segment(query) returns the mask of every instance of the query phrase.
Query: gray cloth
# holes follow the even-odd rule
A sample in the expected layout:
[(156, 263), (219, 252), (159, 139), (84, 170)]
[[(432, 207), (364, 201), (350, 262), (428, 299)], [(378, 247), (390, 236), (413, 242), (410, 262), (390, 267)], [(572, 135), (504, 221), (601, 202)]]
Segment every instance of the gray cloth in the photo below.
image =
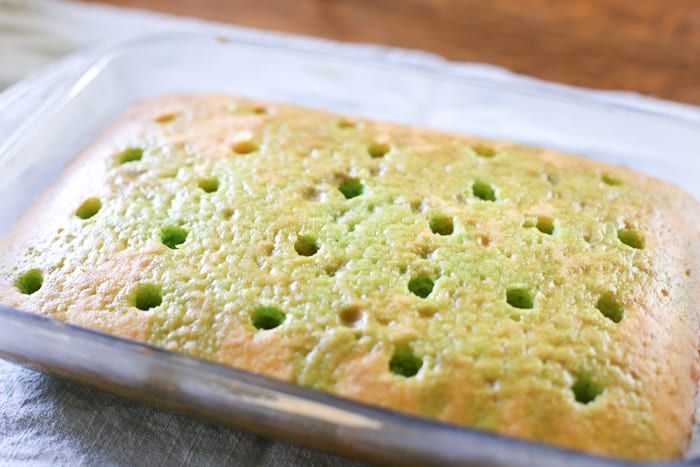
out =
[(0, 412), (0, 464), (53, 465), (140, 465), (148, 466), (195, 465), (258, 465), (349, 466), (358, 464), (348, 460), (202, 422), (186, 416), (169, 413), (137, 404), (122, 398), (20, 367), (0, 360), (0, 394), (2, 401)]

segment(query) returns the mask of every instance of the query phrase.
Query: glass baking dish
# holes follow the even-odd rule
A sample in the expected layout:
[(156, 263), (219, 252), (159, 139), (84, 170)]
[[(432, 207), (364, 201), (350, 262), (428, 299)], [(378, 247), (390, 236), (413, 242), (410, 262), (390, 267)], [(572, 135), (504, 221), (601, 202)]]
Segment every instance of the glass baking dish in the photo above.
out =
[[(438, 67), (432, 68), (325, 53), (192, 33), (157, 35), (105, 48), (99, 59), (62, 86), (56, 86), (0, 144), (0, 169), (4, 175), (0, 190), (0, 235), (7, 233), (13, 222), (74, 156), (135, 100), (176, 92), (218, 92), (330, 110), (366, 117), (516, 141), (568, 151), (628, 166), (672, 182), (700, 198), (698, 150), (700, 146), (700, 113), (694, 109), (653, 111), (618, 104), (578, 91), (533, 83), (513, 85), (484, 78), (468, 78)], [(368, 461), (415, 464), (582, 466), (624, 465), (624, 462), (406, 416), (187, 356), (111, 336), (0, 306), (0, 357), (129, 397), (241, 429)], [(657, 465), (687, 465), (692, 459)]]

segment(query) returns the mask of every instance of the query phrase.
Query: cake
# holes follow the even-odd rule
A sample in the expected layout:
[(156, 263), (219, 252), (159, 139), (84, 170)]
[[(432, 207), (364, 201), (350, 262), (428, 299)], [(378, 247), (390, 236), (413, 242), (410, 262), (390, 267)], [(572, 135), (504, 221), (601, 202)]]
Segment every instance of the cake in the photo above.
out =
[(696, 201), (676, 188), (633, 171), (554, 151), (220, 95), (164, 96), (134, 104), (65, 170), (0, 243), (0, 303), (60, 320), (273, 377), (362, 402), (459, 425), (624, 459), (663, 460), (683, 456), (691, 434), (698, 377), (698, 310), (700, 298), (700, 210)]

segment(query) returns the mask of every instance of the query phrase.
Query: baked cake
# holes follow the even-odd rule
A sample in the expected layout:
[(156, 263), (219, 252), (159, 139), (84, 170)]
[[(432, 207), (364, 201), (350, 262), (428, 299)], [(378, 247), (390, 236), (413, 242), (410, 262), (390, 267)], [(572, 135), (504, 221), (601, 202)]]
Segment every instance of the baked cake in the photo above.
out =
[(136, 104), (68, 167), (1, 243), (0, 303), (380, 406), (461, 425), (621, 458), (657, 460), (683, 456), (692, 428), (698, 372), (698, 306), (700, 299), (700, 210), (696, 201), (676, 188), (628, 170), (552, 151), (218, 95), (161, 97)]

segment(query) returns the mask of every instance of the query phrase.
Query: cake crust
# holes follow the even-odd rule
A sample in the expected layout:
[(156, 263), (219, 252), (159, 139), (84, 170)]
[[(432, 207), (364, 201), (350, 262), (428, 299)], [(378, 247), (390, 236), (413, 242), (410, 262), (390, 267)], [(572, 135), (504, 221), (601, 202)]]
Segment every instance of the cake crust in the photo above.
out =
[(629, 170), (554, 151), (218, 95), (165, 96), (137, 103), (67, 167), (0, 243), (0, 303), (399, 411), (570, 448), (627, 459), (662, 460), (683, 456), (691, 434), (698, 377), (698, 313), (700, 304), (700, 210), (696, 201), (677, 188)]

